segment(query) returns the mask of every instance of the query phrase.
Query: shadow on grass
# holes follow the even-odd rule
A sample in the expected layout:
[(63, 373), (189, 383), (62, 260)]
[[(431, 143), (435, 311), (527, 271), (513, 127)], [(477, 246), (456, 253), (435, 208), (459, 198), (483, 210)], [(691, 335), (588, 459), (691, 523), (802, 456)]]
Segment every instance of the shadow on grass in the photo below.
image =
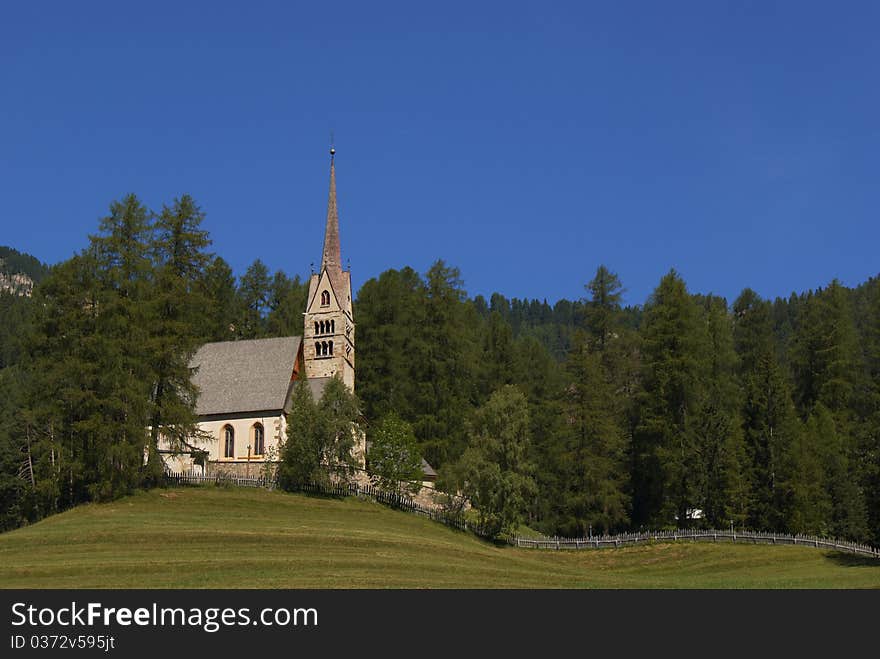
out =
[(880, 570), (880, 559), (870, 557), (846, 552), (834, 551), (827, 555), (828, 560), (842, 567), (873, 567)]

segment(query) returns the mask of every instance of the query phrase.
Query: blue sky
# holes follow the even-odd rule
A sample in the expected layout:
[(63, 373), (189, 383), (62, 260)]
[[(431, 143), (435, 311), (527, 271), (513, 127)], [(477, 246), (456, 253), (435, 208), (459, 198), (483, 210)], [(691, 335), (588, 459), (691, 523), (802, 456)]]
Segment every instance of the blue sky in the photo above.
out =
[(84, 247), (111, 201), (133, 191), (154, 209), (186, 192), (205, 209), (214, 249), (240, 274), (255, 258), (296, 275), (320, 260), (327, 191), (329, 133), (335, 131), (343, 257), (351, 260), (355, 287), (386, 269), (409, 265), (423, 272), (439, 257), (460, 268), (469, 294), (577, 299), (601, 262), (620, 274), (629, 303), (642, 304), (667, 270), (677, 268), (693, 291), (734, 297), (747, 285), (768, 298), (823, 285), (835, 277), (852, 286), (880, 272), (880, 185), (880, 6), (876, 3), (742, 2), (486, 3), (348, 2), (135, 3), (7, 2), (0, 18), (0, 241), (52, 263)]

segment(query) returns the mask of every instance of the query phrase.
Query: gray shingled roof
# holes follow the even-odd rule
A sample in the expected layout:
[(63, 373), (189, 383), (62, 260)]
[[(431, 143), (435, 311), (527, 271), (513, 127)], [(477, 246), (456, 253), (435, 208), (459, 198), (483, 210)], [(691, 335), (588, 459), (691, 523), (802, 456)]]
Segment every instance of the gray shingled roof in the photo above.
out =
[(197, 415), (227, 414), (258, 411), (282, 410), (286, 403), (295, 361), (300, 348), (301, 336), (264, 339), (220, 342), (204, 344), (191, 359), (190, 366), (198, 368), (193, 377), (193, 381), (200, 391), (196, 407)]
[(427, 477), (432, 477), (436, 478), (438, 474), (430, 464), (422, 457), (421, 463), (423, 474)]

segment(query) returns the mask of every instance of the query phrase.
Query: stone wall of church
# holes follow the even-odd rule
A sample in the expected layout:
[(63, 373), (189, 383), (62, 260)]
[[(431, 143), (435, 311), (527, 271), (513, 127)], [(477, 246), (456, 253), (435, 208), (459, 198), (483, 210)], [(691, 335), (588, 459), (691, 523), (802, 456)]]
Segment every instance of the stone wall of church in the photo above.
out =
[[(208, 460), (232, 464), (248, 461), (250, 445), (250, 457), (254, 463), (255, 429), (260, 424), (264, 429), (264, 455), (270, 455), (274, 450), (276, 457), (286, 432), (286, 418), (282, 415), (232, 417), (199, 422), (200, 430), (208, 436), (208, 441), (197, 445), (208, 451)], [(225, 427), (230, 425), (234, 434), (234, 454), (232, 458), (225, 458)]]

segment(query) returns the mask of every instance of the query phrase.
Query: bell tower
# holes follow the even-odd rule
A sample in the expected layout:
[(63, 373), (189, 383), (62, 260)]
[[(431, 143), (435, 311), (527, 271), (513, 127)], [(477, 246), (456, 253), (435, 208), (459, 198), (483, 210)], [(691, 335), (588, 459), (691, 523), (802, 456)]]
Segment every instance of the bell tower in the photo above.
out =
[(350, 271), (342, 270), (336, 191), (335, 168), (335, 148), (331, 148), (329, 194), (322, 259), (319, 273), (311, 275), (307, 305), (304, 315), (303, 351), (306, 377), (310, 379), (339, 376), (350, 390), (354, 392), (354, 346), (355, 328), (353, 320)]

